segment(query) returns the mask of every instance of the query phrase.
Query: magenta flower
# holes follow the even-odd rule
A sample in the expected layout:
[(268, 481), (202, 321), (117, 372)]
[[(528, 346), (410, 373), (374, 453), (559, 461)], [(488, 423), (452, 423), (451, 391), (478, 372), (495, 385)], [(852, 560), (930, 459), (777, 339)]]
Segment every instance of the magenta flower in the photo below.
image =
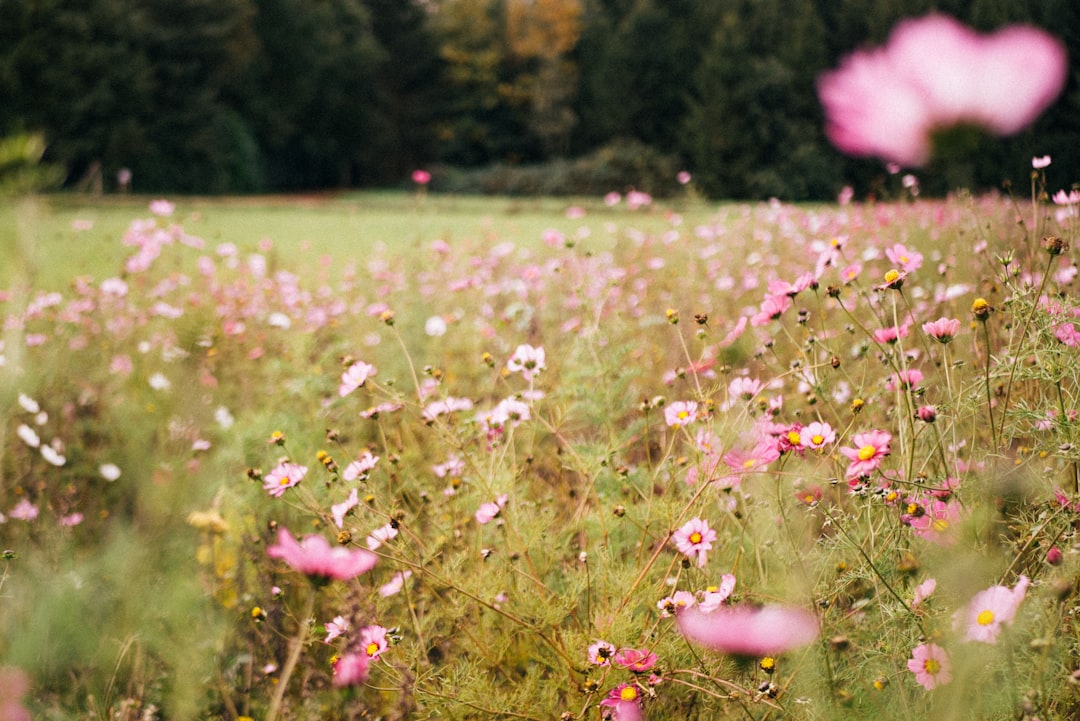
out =
[(959, 332), (960, 328), (960, 321), (957, 319), (951, 319), (943, 317), (935, 321), (931, 321), (923, 324), (922, 329), (926, 334), (943, 344), (947, 344), (952, 341)]
[(899, 23), (885, 46), (849, 55), (837, 69), (821, 76), (817, 87), (826, 115), (826, 134), (839, 149), (852, 155), (874, 156), (903, 165), (924, 165), (931, 157), (933, 132), (961, 124), (974, 124), (998, 135), (1012, 135), (1030, 124), (1059, 94), (1067, 77), (1067, 56), (1061, 43), (1040, 29), (1013, 25), (990, 35), (980, 35), (949, 16), (935, 14)]
[(995, 644), (1002, 625), (1012, 624), (1020, 604), (1024, 600), (1030, 580), (1022, 574), (1012, 590), (998, 584), (978, 593), (971, 601), (966, 608), (958, 611), (954, 618), (955, 625), (966, 628), (966, 640)]
[(414, 183), (418, 185), (425, 186), (430, 183), (432, 177), (429, 171), (421, 169), (412, 171), (411, 178)]
[(641, 691), (636, 685), (623, 683), (612, 689), (608, 694), (606, 698), (600, 701), (600, 706), (610, 710), (610, 718), (614, 721), (640, 721), (644, 718), (641, 706)]
[(918, 386), (924, 378), (923, 373), (917, 369), (908, 369), (892, 374), (886, 383), (888, 390), (892, 391), (898, 388), (902, 390), (907, 390)]
[(317, 535), (308, 535), (299, 543), (286, 528), (280, 528), (278, 534), (278, 543), (267, 548), (267, 553), (270, 557), (283, 560), (295, 570), (306, 575), (317, 585), (333, 580), (348, 580), (371, 570), (377, 562), (377, 556), (369, 551), (361, 549), (350, 550), (342, 547), (331, 547), (327, 540)]
[(646, 649), (638, 649), (626, 648), (620, 650), (613, 659), (615, 663), (635, 673), (643, 673), (653, 668), (659, 659), (656, 654)]
[(685, 524), (673, 534), (672, 539), (679, 551), (692, 560), (696, 558), (698, 567), (704, 567), (707, 561), (707, 552), (712, 549), (712, 543), (717, 537), (716, 531), (710, 528), (707, 521), (695, 518)]
[(854, 435), (854, 448), (839, 448), (840, 452), (851, 461), (846, 476), (848, 480), (867, 475), (879, 467), (883, 459), (890, 454), (889, 444), (892, 437), (888, 432), (875, 430)]
[(281, 463), (265, 476), (263, 487), (271, 496), (278, 498), (285, 494), (286, 490), (300, 483), (307, 473), (307, 467), (286, 461)]
[(759, 607), (743, 606), (723, 606), (709, 613), (704, 613), (697, 608), (682, 608), (676, 616), (681, 633), (689, 640), (717, 651), (737, 656), (756, 657), (779, 654), (811, 643), (818, 637), (820, 630), (818, 619), (810, 612), (797, 607), (774, 605)]
[(333, 686), (339, 688), (364, 684), (367, 678), (371, 659), (365, 653), (350, 653), (342, 656), (333, 664)]
[(948, 656), (944, 649), (932, 643), (919, 645), (912, 651), (912, 658), (907, 661), (907, 668), (915, 674), (916, 682), (928, 690), (932, 690), (938, 686), (946, 684), (951, 680), (950, 664)]

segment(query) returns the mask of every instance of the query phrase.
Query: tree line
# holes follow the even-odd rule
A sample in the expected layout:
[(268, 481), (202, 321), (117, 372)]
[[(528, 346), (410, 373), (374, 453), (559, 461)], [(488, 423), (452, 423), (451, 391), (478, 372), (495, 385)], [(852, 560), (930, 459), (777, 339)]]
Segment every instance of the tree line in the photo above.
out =
[[(882, 43), (897, 20), (939, 9), (985, 32), (1020, 21), (1053, 31), (1080, 59), (1080, 6), (1072, 0), (256, 0), (0, 0), (0, 136), (39, 131), (48, 143), (44, 159), (65, 169), (67, 186), (98, 182), (106, 191), (128, 186), (140, 192), (226, 193), (401, 185), (415, 168), (475, 169), (540, 167), (585, 158), (583, 172), (602, 172), (606, 157), (640, 157), (642, 165), (689, 170), (698, 189), (712, 197), (808, 199), (831, 198), (847, 183), (864, 193), (885, 193), (893, 182), (879, 161), (844, 158), (824, 138), (814, 80), (856, 47)], [(1074, 72), (1063, 96), (1033, 128), (1005, 142), (976, 138), (937, 168), (926, 169), (926, 191), (947, 190), (953, 183), (988, 188), (1008, 177), (1026, 186), (1032, 155), (1052, 155), (1051, 176), (1064, 185), (1080, 178), (1080, 91)], [(674, 180), (642, 170), (639, 182), (660, 191)]]

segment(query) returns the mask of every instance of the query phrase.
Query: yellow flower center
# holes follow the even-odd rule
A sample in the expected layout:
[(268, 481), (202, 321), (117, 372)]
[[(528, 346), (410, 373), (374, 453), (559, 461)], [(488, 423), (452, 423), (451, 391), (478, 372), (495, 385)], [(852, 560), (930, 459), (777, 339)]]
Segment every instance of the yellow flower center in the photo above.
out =
[(820, 434), (815, 434), (810, 438), (812, 445), (821, 445), (824, 441), (824, 437)]
[(743, 462), (744, 469), (745, 468), (752, 468), (755, 464), (756, 463), (755, 459), (749, 459)]
[(905, 255), (903, 255), (899, 257), (899, 261), (903, 264), (907, 264), (909, 261), (909, 257)]
[(788, 439), (791, 444), (796, 445), (800, 444), (800, 436), (799, 432), (795, 431), (790, 431), (788, 434)]
[(900, 277), (900, 273), (896, 269), (891, 269), (885, 273), (884, 277), (885, 283), (893, 283)]
[(694, 544), (702, 543), (703, 538), (702, 534), (696, 531), (689, 536), (689, 540)]
[(940, 663), (936, 660), (932, 658), (924, 660), (924, 670), (928, 673), (932, 675), (936, 674), (940, 671), (941, 667)]
[(993, 623), (994, 619), (994, 613), (990, 610), (983, 610), (977, 615), (976, 620), (977, 623), (982, 626), (987, 626)]
[(379, 649), (379, 645), (375, 642), (371, 642), (366, 646), (365, 650), (368, 656), (374, 656), (378, 653)]
[(866, 461), (872, 459), (876, 455), (877, 451), (873, 445), (865, 445), (858, 451), (858, 457), (860, 461)]
[(935, 519), (932, 524), (932, 526), (936, 532), (944, 532), (949, 527), (949, 522), (945, 519)]
[(632, 686), (625, 686), (620, 692), (620, 699), (624, 701), (633, 701), (637, 698), (638, 694), (636, 687)]
[(279, 485), (282, 486), (287, 486), (290, 482), (290, 478), (287, 476), (283, 476), (279, 481)]

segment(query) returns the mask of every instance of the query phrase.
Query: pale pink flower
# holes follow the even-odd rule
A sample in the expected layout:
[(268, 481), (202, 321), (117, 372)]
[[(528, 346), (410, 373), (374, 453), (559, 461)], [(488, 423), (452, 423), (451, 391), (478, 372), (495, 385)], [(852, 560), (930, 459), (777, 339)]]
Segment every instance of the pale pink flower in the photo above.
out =
[(493, 502), (486, 502), (481, 505), (479, 509), (475, 512), (474, 517), (479, 524), (484, 525), (488, 523), (498, 516), (510, 497), (506, 494), (502, 494)]
[(695, 605), (697, 601), (692, 593), (685, 591), (676, 591), (673, 595), (664, 598), (657, 602), (657, 607), (661, 613), (661, 617), (666, 618), (674, 615), (682, 608)]
[(343, 480), (351, 482), (358, 479), (362, 480), (367, 478), (371, 470), (373, 470), (381, 457), (373, 455), (369, 450), (364, 450), (357, 459), (353, 461), (343, 470), (342, 475)]
[(914, 535), (942, 546), (950, 546), (956, 542), (958, 526), (956, 525), (961, 519), (961, 508), (958, 503), (939, 500), (934, 500), (921, 514), (907, 521), (913, 530)]
[(917, 586), (914, 590), (913, 595), (913, 599), (911, 604), (913, 608), (919, 607), (936, 589), (936, 579), (930, 578)]
[(599, 640), (588, 646), (588, 660), (590, 664), (600, 666), (609, 666), (616, 653), (616, 647), (607, 641)]
[(664, 410), (665, 422), (669, 427), (680, 428), (690, 424), (697, 419), (698, 405), (695, 401), (679, 401), (666, 406)]
[(926, 690), (932, 690), (938, 686), (951, 682), (951, 674), (949, 657), (944, 649), (932, 643), (920, 645), (913, 649), (912, 658), (907, 661), (907, 668), (915, 674), (916, 682), (923, 686)]
[(386, 542), (393, 539), (398, 535), (398, 529), (389, 523), (371, 532), (367, 537), (365, 542), (368, 550), (374, 551)]
[(954, 625), (966, 628), (965, 635), (967, 640), (994, 644), (1002, 626), (1011, 624), (1021, 603), (1025, 598), (1030, 579), (1021, 575), (1012, 589), (998, 584), (976, 594), (966, 608), (957, 612), (954, 617)]
[(959, 332), (960, 328), (960, 321), (957, 319), (951, 319), (943, 317), (935, 321), (931, 321), (923, 324), (922, 329), (926, 334), (941, 343), (946, 344), (952, 341)]
[(1032, 158), (1032, 167), (1035, 169), (1044, 169), (1051, 164), (1051, 156), (1047, 155), (1042, 156), (1036, 156)]
[(981, 35), (948, 16), (935, 14), (902, 22), (894, 29), (885, 46), (850, 54), (837, 69), (821, 76), (817, 88), (826, 113), (826, 134), (840, 150), (855, 155), (871, 155), (903, 165), (922, 165), (930, 159), (933, 131), (964, 123), (976, 124), (998, 135), (1012, 135), (1030, 124), (1059, 94), (1067, 77), (1067, 57), (1063, 45), (1044, 31), (1032, 27), (1012, 25), (990, 35)]
[(331, 510), (335, 525), (339, 529), (343, 529), (344, 519), (345, 515), (353, 508), (359, 504), (358, 493), (357, 489), (353, 488), (345, 501), (341, 503), (332, 505)]
[(916, 251), (898, 243), (886, 248), (884, 253), (890, 261), (897, 266), (905, 273), (911, 273), (917, 271), (921, 266), (923, 262), (923, 255)]
[(719, 586), (710, 586), (700, 593), (700, 602), (697, 604), (699, 609), (704, 613), (710, 613), (714, 611), (730, 598), (736, 583), (736, 577), (732, 574), (724, 574), (722, 578)]
[(160, 217), (168, 217), (172, 215), (175, 210), (175, 206), (173, 203), (163, 199), (157, 199), (151, 201), (149, 204), (149, 211), (154, 215)]
[(697, 608), (686, 608), (679, 611), (677, 620), (681, 633), (691, 641), (724, 653), (740, 656), (756, 657), (779, 654), (810, 643), (816, 639), (820, 631), (818, 619), (810, 612), (797, 607), (774, 605), (759, 607), (743, 605), (739, 606), (723, 606), (705, 614)]
[(379, 588), (379, 595), (383, 597), (387, 597), (395, 595), (401, 591), (406, 580), (411, 577), (412, 571), (397, 572), (390, 581)]
[(325, 624), (325, 628), (327, 635), (324, 642), (328, 643), (334, 639), (342, 635), (349, 629), (350, 625), (349, 621), (342, 616), (336, 616), (333, 620)]
[(825, 446), (836, 441), (836, 436), (835, 432), (828, 423), (815, 421), (800, 429), (800, 446), (813, 450), (820, 450)]
[(1052, 197), (1052, 200), (1059, 205), (1073, 205), (1080, 204), (1080, 190), (1074, 189), (1068, 192), (1061, 190), (1057, 191)]
[(514, 374), (520, 372), (525, 380), (531, 380), (536, 375), (546, 369), (546, 361), (545, 352), (542, 347), (535, 347), (525, 344), (518, 346), (506, 365), (507, 370)]
[(338, 392), (340, 397), (344, 397), (348, 395), (365, 384), (369, 378), (377, 374), (377, 369), (370, 364), (360, 361), (350, 365), (342, 374)]
[(281, 463), (267, 474), (264, 478), (263, 489), (268, 491), (269, 495), (276, 497), (281, 497), (287, 489), (299, 484), (308, 471), (307, 467), (286, 461)]
[(267, 548), (267, 553), (270, 557), (283, 560), (295, 570), (306, 575), (315, 583), (322, 583), (332, 580), (348, 580), (371, 570), (377, 562), (377, 556), (369, 551), (361, 549), (350, 550), (340, 546), (332, 547), (326, 539), (317, 535), (308, 535), (299, 543), (286, 528), (280, 528), (278, 534), (278, 543)]
[(712, 543), (717, 537), (717, 532), (709, 527), (708, 522), (699, 518), (695, 518), (685, 524), (673, 534), (672, 539), (678, 550), (690, 559), (696, 559), (698, 567), (705, 567), (707, 560), (707, 552), (713, 549)]
[(8, 517), (12, 519), (27, 521), (35, 520), (39, 514), (39, 509), (27, 499), (23, 498), (8, 512)]
[(860, 476), (867, 475), (879, 467), (884, 458), (891, 453), (889, 445), (892, 437), (888, 432), (875, 430), (856, 434), (853, 439), (854, 448), (839, 448), (840, 452), (851, 461), (846, 476), (849, 480)]

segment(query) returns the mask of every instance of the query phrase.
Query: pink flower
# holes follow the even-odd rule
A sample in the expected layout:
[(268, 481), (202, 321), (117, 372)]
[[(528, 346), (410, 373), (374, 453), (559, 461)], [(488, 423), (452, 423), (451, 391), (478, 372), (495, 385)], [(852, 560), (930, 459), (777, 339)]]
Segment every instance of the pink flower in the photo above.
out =
[(481, 505), (479, 509), (475, 512), (474, 517), (479, 524), (484, 525), (488, 523), (498, 516), (508, 500), (508, 494), (502, 494), (493, 502), (486, 502)]
[(961, 510), (959, 505), (955, 503), (949, 503), (939, 500), (935, 500), (918, 515), (907, 521), (913, 531), (914, 535), (942, 546), (949, 546), (956, 542), (956, 523), (961, 519)]
[(651, 669), (657, 663), (658, 659), (656, 654), (646, 649), (638, 649), (626, 648), (620, 650), (613, 659), (615, 663), (635, 673), (642, 673)]
[(390, 581), (379, 588), (379, 595), (383, 598), (395, 595), (401, 591), (404, 586), (405, 581), (412, 575), (412, 571), (403, 571), (395, 574)]
[(154, 215), (160, 217), (168, 217), (172, 215), (175, 209), (175, 205), (167, 200), (161, 199), (151, 200), (149, 204), (149, 211)]
[(836, 434), (828, 423), (814, 421), (800, 430), (800, 445), (806, 448), (814, 450), (820, 450), (825, 446), (836, 441)]
[(360, 361), (350, 365), (342, 374), (338, 392), (340, 397), (345, 397), (357, 389), (363, 386), (369, 378), (377, 374), (377, 370), (373, 365)]
[(348, 580), (373, 569), (378, 557), (369, 551), (361, 549), (350, 550), (342, 547), (331, 547), (328, 541), (319, 535), (308, 535), (299, 543), (286, 528), (279, 528), (278, 543), (267, 548), (267, 553), (270, 557), (283, 560), (295, 570), (306, 575), (317, 585), (332, 580)]
[(422, 169), (417, 169), (412, 172), (411, 178), (414, 183), (418, 185), (424, 186), (430, 183), (432, 177), (430, 172)]
[(919, 645), (912, 651), (912, 658), (907, 661), (907, 668), (915, 674), (916, 682), (923, 686), (926, 690), (932, 690), (938, 686), (946, 684), (951, 680), (949, 657), (944, 649), (932, 643)]
[(387, 637), (387, 629), (379, 625), (371, 625), (361, 629), (359, 636), (359, 645), (363, 653), (372, 661), (376, 660), (385, 651), (388, 646)]
[(370, 663), (370, 659), (365, 653), (351, 653), (341, 656), (334, 664), (333, 683), (334, 687), (340, 688), (362, 684), (367, 680)]
[(898, 389), (907, 390), (916, 387), (921, 383), (924, 378), (923, 373), (917, 369), (907, 369), (894, 374), (887, 381), (886, 386), (890, 391)]
[(600, 666), (608, 666), (615, 655), (616, 649), (614, 645), (606, 641), (599, 640), (588, 646), (588, 660), (590, 664)]
[(39, 514), (39, 509), (27, 499), (23, 498), (9, 511), (8, 516), (13, 519), (19, 520), (30, 521), (35, 520)]
[(1047, 155), (1042, 156), (1036, 156), (1032, 158), (1032, 167), (1035, 169), (1044, 169), (1051, 164), (1051, 156)]
[(666, 618), (675, 615), (679, 609), (696, 604), (696, 599), (694, 595), (686, 591), (676, 591), (673, 595), (664, 598), (657, 602), (657, 607), (661, 613), (661, 617)]
[(707, 552), (712, 549), (712, 543), (717, 537), (716, 531), (710, 528), (707, 521), (695, 518), (685, 524), (673, 534), (672, 539), (679, 551), (691, 559), (696, 558), (698, 567), (704, 567), (707, 560)]
[(1003, 624), (1011, 624), (1021, 603), (1025, 598), (1030, 579), (1021, 574), (1013, 590), (998, 584), (976, 594), (966, 608), (958, 611), (954, 618), (955, 625), (966, 627), (966, 640), (994, 644)]
[(811, 612), (796, 607), (775, 605), (759, 607), (743, 606), (723, 606), (706, 614), (695, 608), (682, 609), (676, 616), (681, 633), (688, 639), (706, 647), (732, 655), (754, 657), (779, 654), (810, 643), (816, 639), (820, 631), (818, 620)]
[(665, 422), (669, 427), (678, 428), (688, 425), (697, 419), (698, 405), (695, 401), (677, 401), (664, 408)]
[(957, 319), (950, 319), (943, 317), (935, 321), (931, 321), (923, 324), (922, 329), (926, 334), (943, 344), (947, 344), (953, 340), (960, 330), (960, 321)]
[(899, 23), (884, 47), (851, 53), (838, 68), (820, 77), (817, 90), (826, 112), (826, 134), (839, 149), (852, 155), (873, 155), (903, 165), (922, 165), (931, 158), (932, 133), (939, 129), (970, 122), (999, 135), (1012, 135), (1031, 123), (1059, 94), (1067, 77), (1067, 56), (1062, 44), (1040, 29), (1013, 25), (990, 35), (980, 35), (949, 16), (935, 14)]
[(892, 437), (888, 432), (876, 430), (857, 434), (853, 438), (854, 448), (839, 448), (840, 452), (851, 461), (846, 476), (848, 480), (869, 474), (880, 466), (883, 459), (890, 454), (889, 444)]
[(367, 537), (365, 543), (369, 551), (374, 551), (386, 542), (395, 538), (398, 534), (398, 529), (391, 523), (389, 523), (373, 531)]
[(640, 721), (644, 718), (641, 706), (641, 691), (636, 685), (624, 683), (610, 690), (606, 698), (600, 701), (600, 706), (606, 709), (610, 709), (610, 718), (614, 721)]
[(281, 497), (287, 489), (299, 484), (306, 474), (308, 469), (304, 466), (289, 462), (282, 462), (265, 476), (263, 488), (273, 497)]

